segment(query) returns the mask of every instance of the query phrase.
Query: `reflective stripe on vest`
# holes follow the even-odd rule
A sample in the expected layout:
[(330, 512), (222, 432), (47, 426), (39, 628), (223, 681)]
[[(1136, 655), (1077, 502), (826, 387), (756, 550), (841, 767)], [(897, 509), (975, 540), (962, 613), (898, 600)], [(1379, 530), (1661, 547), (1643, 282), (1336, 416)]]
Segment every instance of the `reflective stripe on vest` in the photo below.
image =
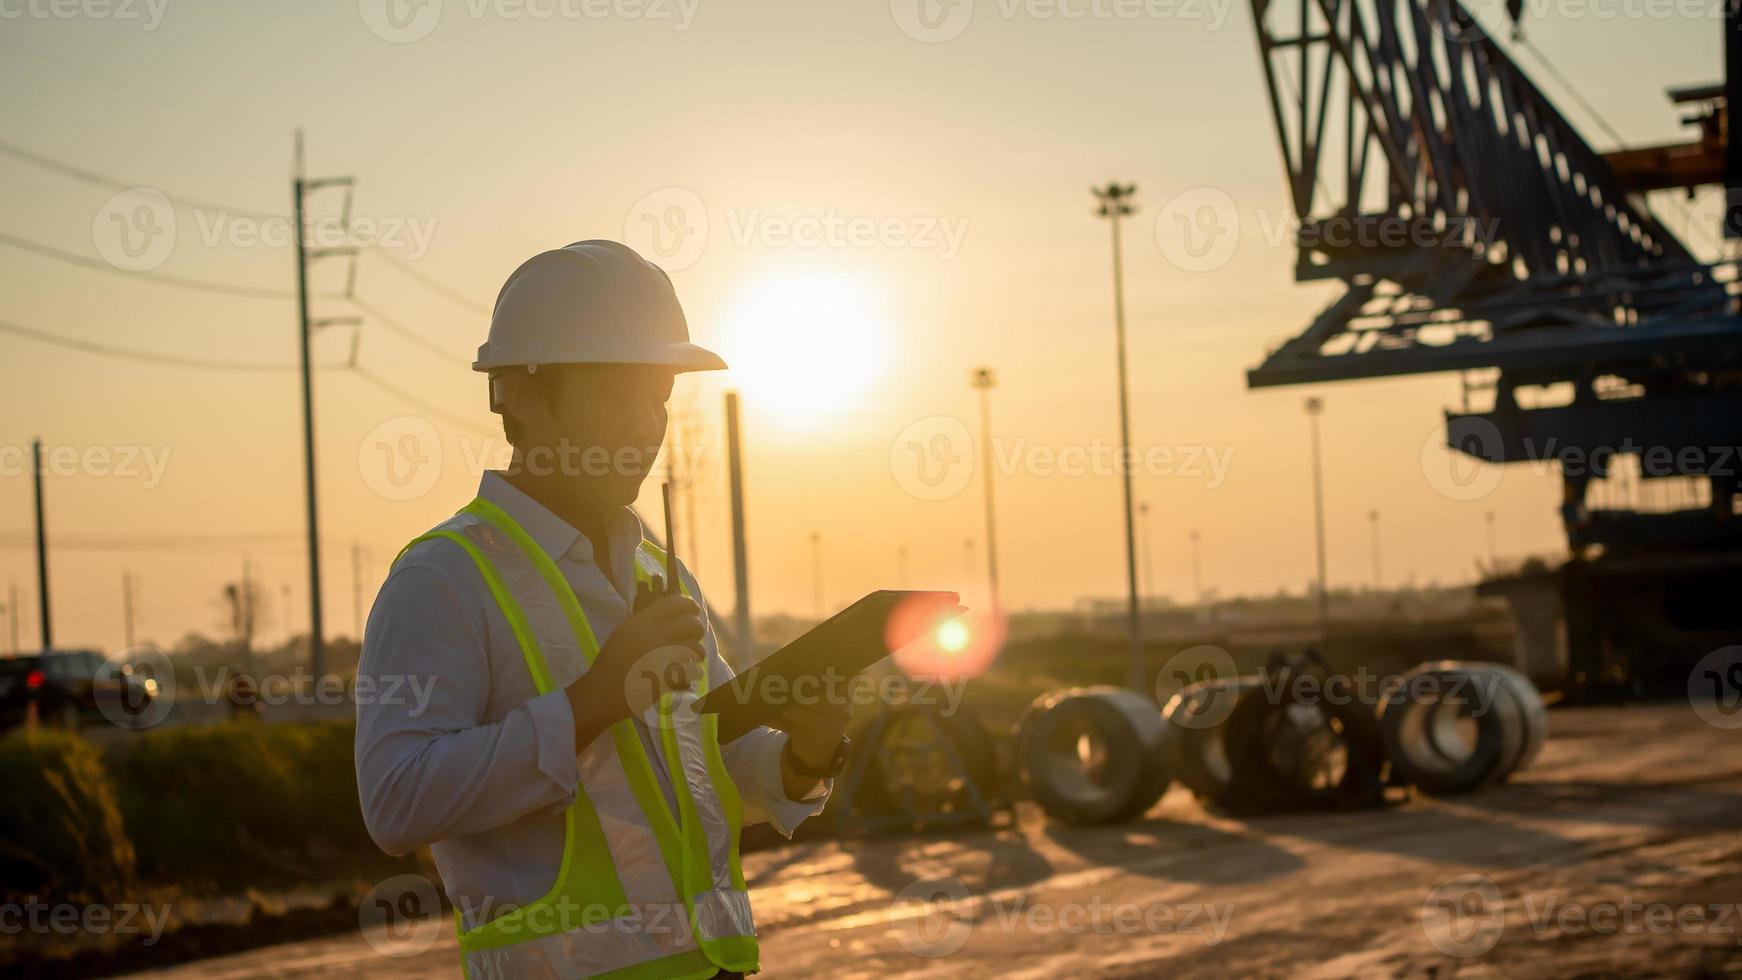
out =
[[(600, 976), (620, 980), (710, 976), (721, 969), (747, 973), (757, 969), (758, 951), (738, 850), (742, 803), (724, 767), (717, 736), (717, 717), (690, 710), (707, 685), (704, 675), (693, 693), (666, 694), (647, 721), (658, 736), (679, 813), (675, 821), (632, 720), (621, 721), (579, 753), (580, 780), (574, 802), (565, 812), (565, 843), (554, 883), (544, 896), (468, 930), (460, 923), (460, 945), (468, 977), (578, 978)], [(571, 587), (550, 558), (508, 514), (481, 498), (406, 548), (438, 537), (459, 545), (474, 562), (515, 636), (539, 694), (562, 690), (579, 677), (598, 654), (599, 645)], [(665, 557), (648, 541), (636, 553), (636, 581), (646, 582)]]

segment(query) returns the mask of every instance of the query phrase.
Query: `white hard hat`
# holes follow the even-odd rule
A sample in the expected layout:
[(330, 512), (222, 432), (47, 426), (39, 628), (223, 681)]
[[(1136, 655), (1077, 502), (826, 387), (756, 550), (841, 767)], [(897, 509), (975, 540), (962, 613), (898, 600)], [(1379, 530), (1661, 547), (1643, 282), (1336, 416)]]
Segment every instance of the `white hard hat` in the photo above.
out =
[(680, 371), (719, 370), (727, 366), (718, 355), (690, 342), (686, 319), (667, 273), (622, 243), (590, 239), (540, 253), (523, 263), (506, 281), (494, 306), (488, 340), (480, 347), (472, 369), (486, 373), (503, 367), (598, 363), (666, 365)]

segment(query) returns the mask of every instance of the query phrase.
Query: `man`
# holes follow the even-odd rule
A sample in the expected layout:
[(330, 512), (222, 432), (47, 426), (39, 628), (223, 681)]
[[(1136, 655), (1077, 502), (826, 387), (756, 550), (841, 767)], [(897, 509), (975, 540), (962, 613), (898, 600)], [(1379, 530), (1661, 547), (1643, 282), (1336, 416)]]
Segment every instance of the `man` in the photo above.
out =
[(784, 834), (821, 809), (845, 751), (846, 705), (794, 706), (783, 712), (782, 732), (760, 727), (721, 745), (715, 716), (693, 712), (696, 697), (732, 676), (717, 650), (695, 579), (681, 569), (679, 589), (656, 590), (664, 559), (631, 510), (667, 428), (667, 403), (676, 373), (725, 368), (721, 358), (689, 342), (687, 323), (666, 273), (621, 244), (589, 240), (537, 255), (509, 276), (474, 368), (488, 374), (492, 410), (501, 415), (514, 458), (508, 471), (484, 473), (476, 500), (401, 553), (370, 614), (359, 670), (377, 689), (432, 690), (424, 705), (386, 698), (359, 702), (355, 766), (365, 821), (378, 845), (395, 856), (428, 845), (457, 912), (463, 963), (469, 977), (705, 978), (757, 971), (758, 951), (737, 848), (742, 823), (767, 821)]

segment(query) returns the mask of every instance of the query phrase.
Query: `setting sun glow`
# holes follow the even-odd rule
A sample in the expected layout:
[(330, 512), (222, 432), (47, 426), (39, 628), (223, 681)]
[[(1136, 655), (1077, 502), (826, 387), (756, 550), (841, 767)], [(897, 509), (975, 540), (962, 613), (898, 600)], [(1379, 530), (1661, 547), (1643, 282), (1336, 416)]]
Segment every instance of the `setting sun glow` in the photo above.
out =
[(729, 309), (724, 325), (723, 351), (731, 367), (731, 382), (742, 391), (748, 404), (794, 428), (817, 425), (830, 413), (849, 408), (886, 365), (890, 331), (876, 294), (859, 278), (840, 272), (814, 270), (769, 276), (750, 284)]

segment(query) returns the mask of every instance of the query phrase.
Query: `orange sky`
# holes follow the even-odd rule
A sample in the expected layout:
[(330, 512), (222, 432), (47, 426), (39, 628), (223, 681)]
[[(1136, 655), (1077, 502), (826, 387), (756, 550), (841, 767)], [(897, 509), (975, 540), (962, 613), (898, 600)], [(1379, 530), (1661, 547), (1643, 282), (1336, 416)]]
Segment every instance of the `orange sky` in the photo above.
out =
[[(283, 296), (217, 295), (162, 282), (164, 275), (270, 291), (293, 286), (293, 254), (246, 213), (287, 210), (291, 129), (306, 127), (310, 173), (356, 176), (354, 211), (401, 261), (464, 300), (441, 295), (367, 249), (356, 266), (358, 306), (323, 298), (318, 316), (368, 315), (356, 346), (362, 368), (440, 413), (426, 412), (345, 369), (317, 375), (319, 465), (330, 632), (353, 629), (352, 542), (358, 543), (365, 606), (397, 547), (468, 500), (481, 462), (503, 448), (468, 360), (500, 280), (530, 253), (587, 236), (628, 239), (670, 265), (697, 339), (726, 353), (734, 371), (680, 381), (674, 404), (696, 434), (695, 563), (718, 606), (732, 602), (720, 403), (727, 387), (745, 395), (751, 575), (757, 612), (812, 610), (811, 534), (821, 534), (826, 606), (897, 583), (897, 548), (908, 549), (911, 584), (973, 590), (963, 544), (984, 548), (979, 473), (946, 500), (913, 479), (911, 443), (978, 424), (969, 370), (993, 367), (1001, 579), (1009, 606), (1055, 608), (1124, 589), (1119, 480), (1094, 463), (1118, 439), (1106, 225), (1092, 217), (1089, 184), (1117, 177), (1141, 188), (1126, 240), (1134, 442), (1151, 462), (1136, 491), (1149, 506), (1150, 592), (1189, 596), (1188, 533), (1201, 532), (1205, 581), (1223, 593), (1301, 590), (1313, 571), (1304, 396), (1323, 396), (1330, 581), (1369, 582), (1368, 510), (1380, 510), (1387, 580), (1467, 580), (1484, 552), (1483, 513), (1496, 511), (1503, 557), (1560, 549), (1555, 479), (1511, 471), (1487, 497), (1457, 501), (1437, 488), (1439, 410), (1457, 403), (1457, 379), (1440, 377), (1247, 392), (1242, 373), (1328, 300), (1336, 287), (1294, 285), (1283, 181), (1246, 6), (1205, 3), (1194, 16), (1046, 18), (1035, 5), (980, 3), (961, 35), (927, 44), (900, 29), (905, 4), (662, 4), (632, 15), (539, 19), (479, 0), (448, 3), (426, 35), (394, 42), (370, 29), (378, 4), (325, 7), (175, 3), (149, 24), (91, 16), (0, 19), (3, 139), (99, 173), (219, 207), (178, 208), (165, 254), (129, 256), (117, 236), (142, 199), (0, 154), (0, 230), (98, 263), (89, 268), (0, 245), (0, 321), (50, 333), (177, 356), (286, 365), (295, 357), (295, 305)], [(71, 454), (48, 480), (58, 638), (64, 643), (120, 644), (122, 570), (136, 578), (138, 638), (169, 642), (189, 630), (218, 631), (218, 590), (248, 561), (271, 598), (266, 635), (306, 628), (298, 401), (293, 373), (199, 370), (113, 360), (0, 334), (0, 587), (19, 585), (26, 646), (35, 634), (29, 483), (18, 452), (36, 434)], [(1531, 22), (1532, 38), (1631, 141), (1679, 135), (1662, 88), (1719, 78), (1717, 22), (1572, 18), (1549, 10)], [(1195, 272), (1157, 218), (1179, 194), (1225, 192), (1241, 219), (1224, 263)], [(315, 339), (318, 362), (346, 362), (354, 328), (335, 325)], [(316, 292), (342, 289), (342, 261), (317, 264)], [(144, 278), (101, 268), (158, 260)], [(1607, 62), (1619, 44), (1631, 52), (1623, 72)]]

